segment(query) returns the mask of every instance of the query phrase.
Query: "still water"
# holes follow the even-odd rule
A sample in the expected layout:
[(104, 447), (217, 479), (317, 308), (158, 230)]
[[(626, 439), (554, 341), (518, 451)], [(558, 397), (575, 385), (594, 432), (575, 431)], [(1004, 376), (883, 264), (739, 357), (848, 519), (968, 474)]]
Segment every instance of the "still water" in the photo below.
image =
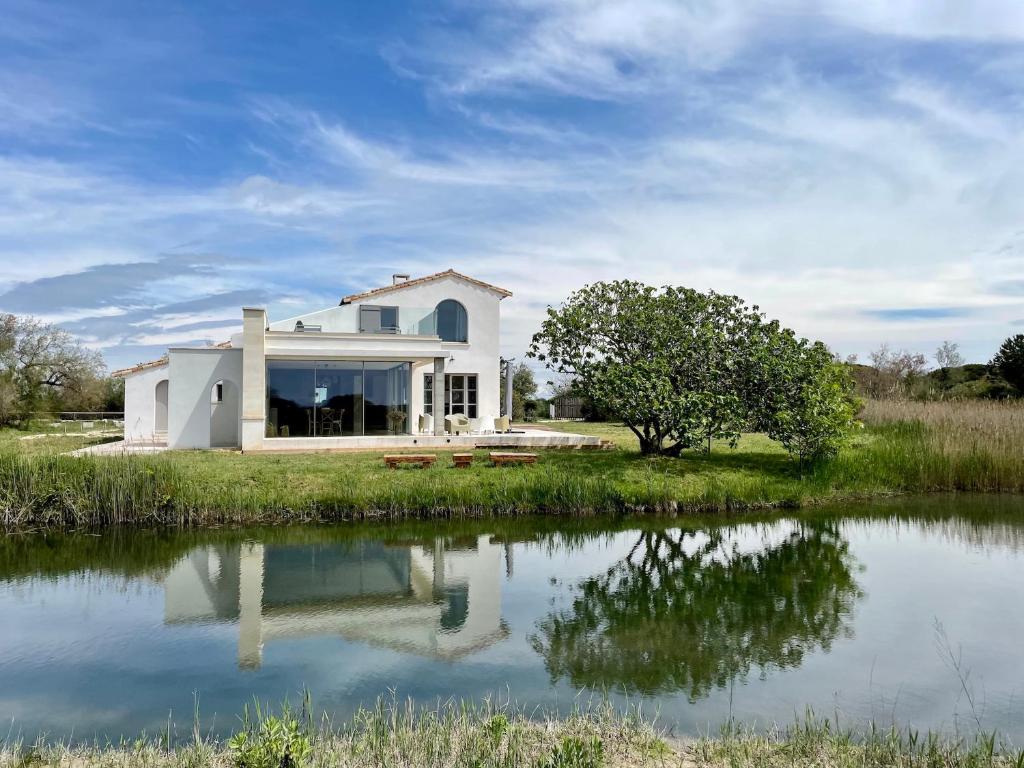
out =
[(852, 725), (868, 720), (964, 733), (981, 725), (1024, 743), (1024, 499), (959, 497), (911, 500), (718, 525), (684, 520), (527, 520), (421, 524), (373, 528), (336, 527), (178, 533), (131, 532), (0, 538), (0, 716), (24, 736), (87, 739), (163, 731), (170, 720), (179, 733), (189, 733), (196, 696), (205, 726), (220, 734), (233, 728), (242, 705), (254, 697), (276, 703), (309, 689), (316, 707), (342, 716), (390, 691), (428, 704), (450, 697), (498, 697), (564, 710), (596, 691), (607, 691), (616, 703), (640, 702), (679, 734), (705, 731), (732, 717), (749, 722), (790, 721), (807, 707)]

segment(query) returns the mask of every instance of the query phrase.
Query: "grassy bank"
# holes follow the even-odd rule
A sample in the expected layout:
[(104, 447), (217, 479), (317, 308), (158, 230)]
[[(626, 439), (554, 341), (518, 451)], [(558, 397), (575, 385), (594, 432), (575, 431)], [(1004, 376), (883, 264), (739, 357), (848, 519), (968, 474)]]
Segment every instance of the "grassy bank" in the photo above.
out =
[(486, 460), (486, 451), (478, 451), (473, 468), (455, 471), (444, 454), (433, 468), (386, 470), (379, 454), (244, 455), (228, 452), (181, 452), (137, 457), (68, 457), (55, 449), (23, 448), (24, 441), (0, 438), (0, 523), (5, 529), (132, 524), (178, 525), (272, 523), (295, 521), (545, 513), (580, 514), (629, 511), (704, 512), (782, 506), (901, 493), (943, 491), (1024, 492), (1024, 407), (1018, 404), (972, 403), (868, 403), (863, 416), (865, 425), (836, 458), (800, 475), (794, 462), (775, 444), (760, 435), (745, 435), (736, 449), (716, 445), (712, 454), (690, 453), (676, 459), (640, 456), (634, 435), (621, 425), (570, 423), (553, 427), (597, 434), (614, 441), (619, 449), (607, 452), (545, 451), (535, 467), (493, 468)]
[(511, 707), (475, 706), (455, 701), (430, 711), (388, 703), (357, 713), (348, 723), (314, 722), (305, 715), (286, 710), (276, 716), (250, 709), (238, 732), (224, 743), (204, 737), (198, 728), (178, 745), (170, 734), (101, 746), (0, 744), (0, 765), (4, 768), (35, 766), (61, 768), (200, 768), (209, 767), (267, 768), (386, 767), (421, 768), (434, 767), (638, 768), (642, 766), (678, 766), (710, 768), (817, 766), (821, 768), (848, 768), (872, 766), (879, 768), (1016, 768), (1024, 763), (1024, 754), (1004, 748), (991, 736), (952, 740), (936, 736), (870, 729), (862, 733), (834, 728), (829, 722), (810, 718), (787, 729), (760, 731), (733, 727), (718, 737), (683, 742), (669, 738), (635, 714), (623, 716), (608, 708), (589, 709), (561, 719), (548, 719)]

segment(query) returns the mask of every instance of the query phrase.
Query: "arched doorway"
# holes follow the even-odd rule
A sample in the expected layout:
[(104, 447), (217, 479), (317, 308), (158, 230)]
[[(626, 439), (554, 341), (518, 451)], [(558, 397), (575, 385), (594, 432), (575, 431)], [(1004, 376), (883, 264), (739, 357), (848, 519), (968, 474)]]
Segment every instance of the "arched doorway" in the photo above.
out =
[(169, 382), (165, 378), (156, 384), (155, 392), (154, 433), (162, 434), (166, 434), (168, 426), (168, 402)]
[(216, 381), (211, 389), (210, 398), (210, 447), (235, 447), (239, 445), (239, 391), (237, 386), (228, 379)]

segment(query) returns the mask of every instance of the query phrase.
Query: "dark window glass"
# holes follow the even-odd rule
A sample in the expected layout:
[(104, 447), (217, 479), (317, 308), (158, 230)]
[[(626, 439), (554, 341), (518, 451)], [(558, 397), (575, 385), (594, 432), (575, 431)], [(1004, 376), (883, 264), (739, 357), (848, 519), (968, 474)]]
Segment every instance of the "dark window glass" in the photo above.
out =
[(441, 302), (436, 306), (437, 326), (437, 334), (443, 341), (456, 342), (466, 342), (468, 338), (468, 327), (466, 310), (460, 302), (449, 299)]
[(270, 360), (267, 364), (267, 437), (282, 437), (344, 436), (370, 434), (406, 434), (409, 430), (409, 385), (411, 364), (406, 362), (316, 361), (296, 361)]
[(360, 332), (369, 333), (399, 333), (399, 312), (398, 307), (388, 306), (367, 306), (360, 305)]
[(293, 361), (273, 360), (267, 362), (268, 429), (266, 435), (278, 437), (305, 437), (314, 435), (313, 420), (316, 393), (315, 382), (315, 363), (310, 361)]

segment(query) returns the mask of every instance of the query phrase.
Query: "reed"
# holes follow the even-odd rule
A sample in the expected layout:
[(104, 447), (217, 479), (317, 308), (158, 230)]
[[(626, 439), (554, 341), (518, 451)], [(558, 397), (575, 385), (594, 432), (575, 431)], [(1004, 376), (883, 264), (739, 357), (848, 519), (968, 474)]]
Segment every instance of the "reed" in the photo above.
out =
[(774, 726), (760, 731), (740, 725), (729, 724), (718, 738), (702, 738), (689, 747), (689, 764), (697, 768), (791, 768), (795, 766), (816, 766), (822, 768), (1018, 768), (1024, 765), (1024, 752), (1000, 741), (995, 733), (977, 733), (966, 736), (951, 736), (930, 732), (925, 733), (893, 727), (881, 728), (872, 722), (860, 731), (842, 727), (835, 721), (817, 718), (810, 713), (787, 727)]
[(534, 514), (587, 515), (605, 513), (728, 513), (897, 494), (947, 491), (1024, 493), (1024, 404), (987, 402), (867, 402), (863, 411), (864, 427), (837, 456), (802, 473), (778, 446), (760, 435), (745, 435), (736, 449), (718, 445), (711, 454), (693, 452), (676, 459), (640, 456), (632, 433), (620, 425), (570, 425), (616, 441), (620, 448), (611, 452), (546, 451), (536, 466), (493, 468), (482, 450), (469, 470), (454, 470), (445, 454), (429, 469), (386, 470), (379, 454), (245, 455), (221, 452), (173, 452), (159, 455), (114, 457), (74, 457), (51, 452), (26, 453), (0, 442), (0, 525), (5, 530), (133, 525), (194, 526)]
[(858, 451), (845, 453), (824, 472), (832, 472), (837, 483), (859, 478), (876, 486), (898, 492), (965, 491), (1018, 493), (1024, 491), (1024, 404), (1017, 402), (969, 401), (922, 402), (900, 401), (867, 401), (861, 416), (872, 437)]

